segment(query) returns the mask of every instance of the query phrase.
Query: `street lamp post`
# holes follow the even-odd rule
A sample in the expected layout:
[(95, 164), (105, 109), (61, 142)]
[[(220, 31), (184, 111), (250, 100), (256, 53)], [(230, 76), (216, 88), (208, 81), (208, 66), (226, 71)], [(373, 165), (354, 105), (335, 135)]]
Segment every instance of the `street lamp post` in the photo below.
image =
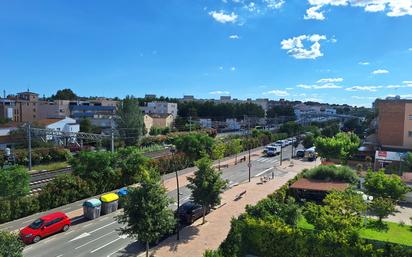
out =
[[(179, 170), (175, 169), (176, 182), (177, 188), (177, 220), (176, 224), (177, 236), (177, 240), (180, 240), (180, 195), (179, 186), (178, 171)], [(173, 157), (176, 150), (174, 146), (173, 146), (170, 151), (172, 152), (172, 155)]]
[[(373, 201), (373, 196), (367, 195), (363, 193), (362, 196), (362, 197), (366, 204), (370, 204), (369, 203)], [(367, 223), (367, 205), (366, 206), (364, 218), (364, 225), (368, 224)]]

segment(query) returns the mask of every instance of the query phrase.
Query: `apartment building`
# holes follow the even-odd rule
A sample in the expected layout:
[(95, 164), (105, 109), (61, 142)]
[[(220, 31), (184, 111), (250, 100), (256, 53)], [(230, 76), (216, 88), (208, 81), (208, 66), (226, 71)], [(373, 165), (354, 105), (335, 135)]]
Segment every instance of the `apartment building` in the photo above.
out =
[(378, 122), (377, 134), (379, 143), (383, 148), (402, 149), (412, 150), (412, 100), (394, 99), (388, 99), (386, 100), (377, 100), (376, 105), (379, 114), (377, 122)]
[(161, 115), (170, 114), (176, 117), (178, 112), (178, 107), (177, 103), (163, 102), (156, 101), (152, 102), (148, 102), (147, 105), (147, 106), (142, 107), (142, 111), (143, 110), (145, 114), (157, 114)]

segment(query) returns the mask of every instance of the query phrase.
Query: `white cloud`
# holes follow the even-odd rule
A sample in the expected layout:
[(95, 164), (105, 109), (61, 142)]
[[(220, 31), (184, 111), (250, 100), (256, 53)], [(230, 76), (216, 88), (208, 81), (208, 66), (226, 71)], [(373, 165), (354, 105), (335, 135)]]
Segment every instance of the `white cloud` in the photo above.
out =
[(284, 88), (287, 90), (294, 90), (294, 88), (288, 87), (289, 88)]
[(324, 13), (323, 11), (319, 11), (322, 7), (321, 5), (317, 5), (317, 6), (310, 7), (310, 8), (306, 10), (306, 16), (305, 14), (304, 19), (309, 20), (307, 19), (324, 20), (325, 18)]
[(407, 50), (412, 52), (412, 48), (410, 48)]
[(342, 86), (336, 85), (332, 83), (326, 83), (328, 84), (318, 85), (311, 85), (301, 84), (295, 86), (297, 87), (307, 89), (335, 89), (342, 88)]
[(220, 11), (213, 11), (209, 12), (209, 15), (213, 17), (217, 22), (224, 23), (234, 23), (237, 21), (238, 17), (238, 15), (233, 12), (229, 14), (227, 14), (222, 10)]
[(224, 69), (222, 65), (221, 67), (220, 65), (219, 70), (223, 70)]
[(377, 98), (375, 97), (361, 96), (351, 96), (352, 98), (360, 100), (366, 100), (364, 99), (369, 100), (373, 100)]
[(308, 0), (310, 6), (306, 12), (305, 19), (312, 19), (321, 20), (325, 19), (322, 9), (326, 6), (347, 6), (358, 7), (363, 8), (365, 12), (386, 12), (387, 16), (394, 17), (402, 16), (407, 15), (412, 15), (412, 0)]
[[(390, 85), (386, 86), (386, 88), (391, 89), (407, 88), (411, 88), (412, 86), (412, 82), (411, 80), (411, 84), (407, 83), (404, 83), (404, 85)], [(409, 81), (404, 81), (407, 82)]]
[(318, 79), (317, 83), (331, 83), (342, 82), (343, 80), (343, 78), (324, 78), (319, 80)]
[(288, 96), (290, 94), (286, 91), (282, 90), (270, 90), (272, 91), (265, 92), (262, 94), (267, 95), (269, 94), (277, 96), (282, 97)]
[(384, 69), (377, 69), (379, 70), (375, 70), (371, 73), (374, 74), (385, 74), (389, 73), (389, 71)]
[(366, 65), (364, 66), (369, 65), (371, 64), (368, 62), (360, 62), (357, 64), (362, 65)]
[(344, 90), (349, 91), (363, 91), (376, 92), (377, 90), (378, 89), (383, 87), (381, 86), (355, 86), (347, 88)]
[(237, 35), (231, 35), (230, 34), (229, 39), (239, 39), (241, 38)]
[[(282, 49), (288, 50), (287, 53), (297, 59), (315, 59), (319, 57), (323, 56), (323, 54), (320, 50), (321, 45), (320, 45), (319, 41), (327, 39), (325, 35), (312, 34), (314, 35), (302, 35), (295, 37), (283, 40), (281, 42)], [(304, 47), (303, 41), (307, 41), (313, 44), (308, 49)]]
[(286, 2), (283, 0), (263, 0), (263, 1), (269, 9), (280, 9), (283, 5)]
[(209, 94), (216, 95), (228, 95), (231, 93), (228, 91), (223, 91), (217, 90), (219, 91), (213, 91), (209, 92)]
[(412, 81), (404, 81), (401, 83), (406, 84), (412, 84)]
[(230, 69), (231, 71), (235, 71), (236, 69), (236, 67), (231, 67)]

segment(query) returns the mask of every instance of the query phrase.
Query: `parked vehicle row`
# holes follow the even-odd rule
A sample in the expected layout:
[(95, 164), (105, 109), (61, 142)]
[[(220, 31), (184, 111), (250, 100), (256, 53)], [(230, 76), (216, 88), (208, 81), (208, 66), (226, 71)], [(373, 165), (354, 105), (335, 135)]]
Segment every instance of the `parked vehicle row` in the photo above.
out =
[(275, 156), (279, 154), (280, 154), (282, 148), (292, 144), (296, 143), (297, 139), (293, 137), (294, 138), (283, 139), (285, 140), (279, 140), (267, 146), (266, 147), (263, 152), (264, 152), (265, 155), (269, 157)]

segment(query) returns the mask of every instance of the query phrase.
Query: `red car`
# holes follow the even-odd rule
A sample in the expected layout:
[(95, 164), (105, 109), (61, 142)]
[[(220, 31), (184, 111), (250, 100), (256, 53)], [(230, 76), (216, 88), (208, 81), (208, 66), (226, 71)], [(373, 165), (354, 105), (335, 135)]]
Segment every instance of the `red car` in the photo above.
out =
[(61, 231), (67, 231), (71, 225), (71, 221), (65, 214), (60, 212), (56, 212), (42, 217), (36, 220), (28, 226), (24, 228), (20, 231), (20, 237), (26, 244), (35, 243), (46, 237), (57, 233)]

